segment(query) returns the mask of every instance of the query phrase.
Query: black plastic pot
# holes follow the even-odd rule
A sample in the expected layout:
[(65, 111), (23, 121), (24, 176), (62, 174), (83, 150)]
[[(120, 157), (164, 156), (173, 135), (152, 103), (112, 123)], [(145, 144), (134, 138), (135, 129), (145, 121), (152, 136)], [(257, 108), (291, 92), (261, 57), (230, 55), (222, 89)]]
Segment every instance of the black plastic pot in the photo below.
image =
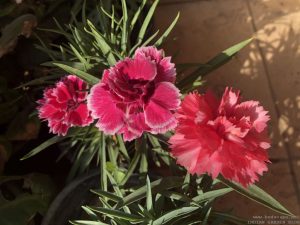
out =
[(41, 225), (70, 225), (69, 220), (74, 220), (83, 218), (84, 212), (81, 207), (83, 205), (92, 205), (98, 200), (97, 196), (91, 193), (89, 189), (98, 189), (100, 186), (100, 175), (99, 171), (93, 171), (76, 179), (64, 188), (57, 196), (51, 204), (45, 216)]

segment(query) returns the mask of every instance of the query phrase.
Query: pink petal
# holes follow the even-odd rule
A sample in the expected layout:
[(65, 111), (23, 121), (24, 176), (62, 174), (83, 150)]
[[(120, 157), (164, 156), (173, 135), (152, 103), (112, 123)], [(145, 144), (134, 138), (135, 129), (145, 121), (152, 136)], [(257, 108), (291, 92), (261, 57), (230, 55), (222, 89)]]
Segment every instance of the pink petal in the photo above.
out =
[(267, 116), (268, 112), (267, 110), (266, 112), (262, 106), (259, 106), (259, 102), (255, 101), (246, 101), (236, 106), (235, 113), (238, 117), (244, 116), (249, 116), (253, 126), (256, 130), (257, 132), (261, 132), (266, 128), (267, 124), (267, 123), (270, 119), (269, 115), (268, 114)]
[(167, 131), (168, 130), (175, 128), (177, 124), (177, 122), (174, 116), (170, 111), (170, 110), (165, 108), (165, 107), (154, 101), (150, 100), (148, 104), (145, 109), (145, 121), (148, 126), (152, 129), (151, 132), (154, 133), (163, 133)]
[(171, 57), (166, 57), (162, 59), (158, 65), (158, 69), (157, 76), (155, 80), (155, 81), (160, 82), (166, 81), (169, 82), (174, 83), (176, 79), (176, 71), (175, 64), (171, 62)]
[(148, 46), (146, 47), (141, 47), (136, 50), (134, 58), (142, 56), (150, 58), (150, 59), (155, 61), (155, 62), (159, 63), (161, 59), (162, 59), (164, 54), (163, 50), (156, 50), (158, 49), (152, 46)]
[(129, 116), (130, 117), (126, 119), (126, 127), (125, 125), (123, 129), (124, 129), (123, 136), (125, 141), (130, 141), (134, 139), (139, 138), (142, 134), (143, 132), (149, 129), (145, 122), (144, 114), (143, 113), (139, 113), (137, 114), (133, 114)]
[(157, 75), (155, 79), (155, 82), (161, 82), (165, 81), (169, 82), (174, 83), (176, 78), (176, 73), (175, 64), (171, 62), (171, 57), (164, 57), (164, 53), (163, 50), (159, 50), (156, 48), (152, 46), (147, 46), (149, 47), (142, 47), (137, 49), (135, 53), (135, 58), (142, 57), (140, 56), (146, 57), (152, 60), (156, 63), (157, 67)]
[(195, 92), (196, 93), (191, 93), (186, 96), (183, 101), (181, 105), (181, 107), (178, 111), (178, 119), (186, 120), (186, 122), (199, 124), (203, 124), (207, 122), (208, 121), (213, 119), (213, 113), (210, 106), (207, 102), (205, 97)]
[(211, 110), (212, 114), (212, 115), (216, 116), (220, 102), (216, 97), (211, 90), (208, 90), (203, 96), (206, 102), (209, 106)]
[(168, 82), (160, 82), (156, 87), (154, 93), (151, 98), (151, 100), (164, 107), (167, 109), (172, 110), (174, 110), (178, 108), (180, 104), (180, 93), (178, 89), (172, 83)]
[(186, 129), (180, 129), (179, 131), (177, 126), (175, 135), (170, 138), (169, 142), (171, 145), (172, 150), (172, 154), (177, 158), (177, 162), (181, 165), (186, 167), (189, 172), (193, 173), (202, 174), (207, 172), (215, 177), (220, 173), (221, 167), (221, 163), (217, 161), (219, 161), (219, 155), (217, 152), (221, 142), (221, 140), (215, 132), (210, 128), (203, 126), (191, 127), (187, 126)]
[(130, 79), (152, 80), (153, 80), (157, 74), (157, 71), (155, 63), (145, 57), (141, 56), (139, 57), (134, 58), (136, 59), (131, 59), (123, 62), (127, 65), (124, 65), (123, 72), (128, 75)]
[(57, 134), (61, 136), (65, 136), (67, 134), (69, 127), (68, 125), (60, 121), (57, 121), (49, 120), (49, 123), (48, 124), (50, 128), (50, 132), (55, 133), (53, 134)]
[(92, 87), (89, 97), (88, 95), (88, 108), (91, 110), (93, 119), (99, 119), (96, 125), (99, 129), (103, 131), (107, 134), (115, 134), (121, 129), (124, 124), (124, 112), (118, 108), (111, 95), (106, 88), (105, 84), (99, 83)]
[(270, 141), (267, 136), (265, 125), (268, 119), (267, 112), (263, 108), (259, 106), (258, 102), (250, 101), (239, 104), (239, 92), (234, 92), (230, 89), (226, 89), (218, 111), (217, 109), (217, 101), (213, 98), (214, 104), (208, 95), (200, 95), (196, 93), (190, 94), (185, 97), (176, 115), (179, 123), (176, 128), (174, 136), (170, 138), (171, 150), (172, 154), (176, 157), (178, 163), (185, 167), (191, 173), (201, 174), (206, 173), (211, 174), (213, 178), (221, 174), (227, 179), (232, 180), (241, 184), (246, 187), (258, 180), (258, 176), (267, 170), (268, 154), (266, 149), (270, 147)]
[(240, 93), (239, 91), (235, 91), (235, 92), (230, 88), (226, 87), (224, 94), (223, 94), (219, 108), (219, 113), (228, 115), (229, 117), (234, 109), (234, 108), (238, 103), (240, 99)]

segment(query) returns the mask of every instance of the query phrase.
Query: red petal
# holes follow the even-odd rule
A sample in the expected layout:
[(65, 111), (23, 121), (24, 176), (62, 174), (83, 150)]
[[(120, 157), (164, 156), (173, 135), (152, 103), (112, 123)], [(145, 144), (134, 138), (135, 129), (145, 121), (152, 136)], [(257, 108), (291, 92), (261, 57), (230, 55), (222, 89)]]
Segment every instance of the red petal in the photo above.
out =
[(254, 128), (255, 128), (257, 132), (261, 132), (266, 128), (267, 124), (267, 123), (270, 119), (269, 115), (267, 115), (269, 111), (265, 111), (263, 107), (259, 106), (259, 102), (255, 101), (246, 101), (236, 106), (235, 111), (235, 115), (238, 117), (244, 117), (249, 116)]
[(66, 102), (67, 101), (72, 98), (70, 94), (67, 86), (62, 82), (58, 82), (56, 87), (53, 92), (53, 93), (56, 97), (56, 100), (60, 103)]
[(219, 113), (221, 114), (225, 114), (229, 116), (231, 115), (234, 109), (234, 108), (238, 103), (240, 99), (240, 93), (239, 91), (235, 91), (235, 92), (230, 88), (226, 87), (224, 94), (223, 94), (219, 108)]
[(80, 104), (74, 111), (70, 112), (70, 113), (67, 119), (68, 123), (72, 124), (74, 126), (85, 126), (91, 123), (92, 122), (92, 118), (89, 115), (89, 111), (86, 104), (84, 103)]

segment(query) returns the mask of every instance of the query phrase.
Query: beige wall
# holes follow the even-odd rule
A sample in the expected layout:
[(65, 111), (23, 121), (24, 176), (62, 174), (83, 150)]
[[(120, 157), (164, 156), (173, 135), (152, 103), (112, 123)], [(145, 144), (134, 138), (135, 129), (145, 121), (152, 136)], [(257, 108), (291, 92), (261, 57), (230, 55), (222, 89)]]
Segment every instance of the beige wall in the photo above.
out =
[[(261, 180), (259, 185), (274, 196), (293, 212), (299, 216), (300, 186), (300, 0), (162, 0), (155, 17), (156, 26), (161, 30), (167, 27), (178, 11), (182, 12), (181, 17), (174, 31), (164, 47), (168, 54), (177, 54), (175, 61), (179, 63), (193, 62), (198, 63), (204, 63), (219, 52), (236, 43), (252, 36), (256, 37), (255, 41), (248, 47), (241, 52), (229, 63), (208, 76), (206, 86), (215, 90), (219, 93), (223, 91), (225, 86), (232, 86), (242, 90), (245, 99), (258, 99), (269, 110), (272, 118), (270, 125), (270, 133), (272, 137), (272, 148), (270, 152), (271, 161), (270, 170)], [(260, 208), (246, 200), (238, 198), (235, 194), (229, 197), (234, 199), (234, 204), (223, 204), (226, 200), (222, 200), (222, 207), (234, 205), (236, 214), (247, 216), (268, 214), (273, 215), (269, 210)]]

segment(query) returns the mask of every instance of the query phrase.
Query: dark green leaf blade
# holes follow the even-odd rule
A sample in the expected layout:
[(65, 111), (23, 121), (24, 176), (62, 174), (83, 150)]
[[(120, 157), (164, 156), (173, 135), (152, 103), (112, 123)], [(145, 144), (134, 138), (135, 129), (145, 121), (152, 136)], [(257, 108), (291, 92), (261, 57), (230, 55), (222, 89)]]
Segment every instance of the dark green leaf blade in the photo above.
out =
[[(161, 191), (166, 190), (173, 188), (182, 186), (183, 182), (183, 178), (181, 177), (175, 177), (169, 176), (171, 177), (162, 178), (155, 181), (151, 183), (151, 189), (152, 195), (153, 195)], [(118, 205), (118, 207), (122, 207), (124, 205), (128, 205), (141, 199), (145, 198), (147, 191), (147, 187), (145, 186), (136, 190), (132, 193), (125, 197), (124, 196), (123, 203), (123, 204)]]
[(24, 160), (29, 158), (37, 154), (45, 149), (50, 146), (66, 138), (66, 136), (64, 137), (59, 136), (55, 136), (51, 138), (46, 141), (37, 147), (35, 148), (27, 154), (20, 159), (23, 160)]
[(55, 65), (59, 67), (69, 73), (72, 74), (76, 75), (84, 80), (90, 84), (93, 85), (99, 82), (99, 78), (98, 78), (87, 73), (78, 69), (70, 67), (70, 66), (58, 63), (52, 63)]
[(180, 16), (180, 15), (179, 11), (177, 15), (175, 18), (168, 28), (166, 30), (162, 35), (155, 43), (154, 45), (158, 47), (159, 46), (161, 45), (168, 36), (173, 29), (177, 22)]
[(143, 222), (145, 219), (142, 217), (132, 214), (125, 213), (121, 211), (117, 210), (100, 207), (87, 207), (91, 210), (97, 213), (103, 214), (109, 217), (114, 218), (124, 219), (128, 221), (137, 222)]
[(191, 75), (184, 78), (180, 81), (178, 83), (178, 87), (181, 89), (187, 89), (191, 88), (189, 87), (188, 86), (193, 84), (198, 78), (207, 74), (215, 70), (226, 63), (232, 59), (232, 57), (236, 55), (239, 51), (250, 43), (253, 39), (254, 38), (250, 38), (239, 43), (225, 50), (206, 63), (205, 66), (201, 66)]
[(290, 212), (276, 200), (271, 196), (261, 189), (255, 185), (250, 185), (247, 189), (242, 186), (236, 183), (229, 181), (222, 177), (221, 177), (217, 179), (222, 182), (222, 183), (248, 198), (253, 200), (263, 205), (268, 208), (285, 215), (293, 216), (294, 215)]
[(169, 224), (169, 223), (171, 220), (176, 218), (179, 217), (179, 218), (190, 213), (195, 211), (196, 210), (200, 208), (198, 207), (181, 207), (183, 208), (176, 209), (165, 214), (159, 218), (154, 221), (153, 221), (152, 225), (156, 225)]

